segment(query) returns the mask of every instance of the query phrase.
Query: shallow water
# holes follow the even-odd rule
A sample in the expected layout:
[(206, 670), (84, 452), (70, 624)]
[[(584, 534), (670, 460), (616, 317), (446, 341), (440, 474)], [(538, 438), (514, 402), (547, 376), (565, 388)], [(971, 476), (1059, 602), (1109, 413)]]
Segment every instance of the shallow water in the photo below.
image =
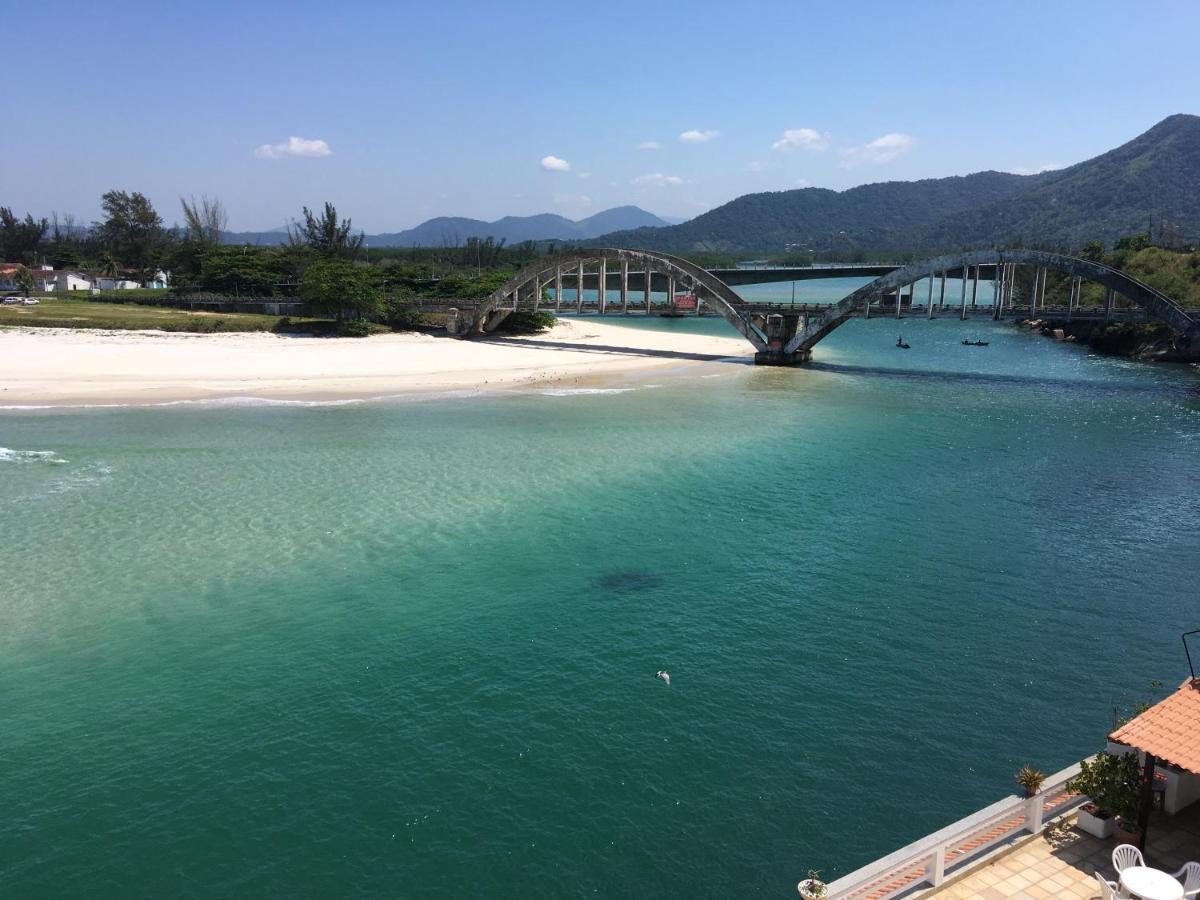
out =
[[(998, 324), (904, 321), (910, 352), (894, 348), (896, 322), (852, 321), (819, 346), (813, 367), (791, 370), (717, 364), (618, 393), (535, 389), (483, 398), (319, 406), (210, 406), (0, 414), (0, 756), (3, 760), (0, 891), (4, 897), (150, 895), (785, 896), (810, 866), (834, 877), (1000, 797), (1026, 761), (1051, 772), (1100, 747), (1115, 705), (1145, 700), (1150, 678), (1173, 684), (1186, 674), (1178, 633), (1200, 625), (1193, 580), (1200, 567), (1200, 383), (1187, 369), (1110, 360)], [(630, 321), (629, 328), (728, 329), (722, 319)], [(960, 346), (967, 333), (992, 341), (987, 349)]]

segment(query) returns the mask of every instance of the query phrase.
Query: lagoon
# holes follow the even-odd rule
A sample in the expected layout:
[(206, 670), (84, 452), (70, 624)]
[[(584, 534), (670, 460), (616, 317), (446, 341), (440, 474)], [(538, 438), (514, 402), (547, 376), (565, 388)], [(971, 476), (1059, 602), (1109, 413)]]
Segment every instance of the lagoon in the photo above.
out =
[[(531, 387), (479, 397), (367, 403), (227, 405), (0, 412), (0, 751), (6, 765), (0, 892), (5, 896), (220, 895), (785, 896), (810, 866), (833, 878), (998, 798), (1024, 762), (1051, 772), (1099, 748), (1114, 708), (1147, 699), (1151, 678), (1172, 685), (1186, 673), (1178, 633), (1199, 624), (1193, 580), (1200, 567), (1200, 390), (1190, 369), (1129, 363), (989, 323), (905, 321), (909, 352), (895, 350), (895, 323), (853, 320), (820, 345), (815, 366), (791, 371), (728, 363), (631, 379), (607, 392)], [(723, 320), (629, 320), (628, 328), (728, 329)], [(992, 345), (961, 347), (966, 328)]]

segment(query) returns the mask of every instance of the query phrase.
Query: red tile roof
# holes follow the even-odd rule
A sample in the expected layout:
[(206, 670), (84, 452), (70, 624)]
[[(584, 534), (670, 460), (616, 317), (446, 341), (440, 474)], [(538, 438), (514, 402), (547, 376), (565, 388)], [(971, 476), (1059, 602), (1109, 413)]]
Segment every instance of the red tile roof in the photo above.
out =
[(1200, 774), (1200, 679), (1187, 681), (1173, 694), (1112, 732), (1109, 736), (1110, 740), (1143, 750), (1161, 760), (1196, 774)]

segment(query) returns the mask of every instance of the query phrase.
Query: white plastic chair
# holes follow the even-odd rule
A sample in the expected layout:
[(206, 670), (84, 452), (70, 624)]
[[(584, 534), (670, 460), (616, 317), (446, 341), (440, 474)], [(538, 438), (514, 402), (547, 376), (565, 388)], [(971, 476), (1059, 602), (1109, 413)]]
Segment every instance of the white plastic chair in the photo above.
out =
[(1182, 868), (1172, 876), (1180, 880), (1182, 875), (1185, 898), (1195, 898), (1200, 897), (1200, 862), (1191, 861), (1184, 864)]
[(1117, 896), (1117, 884), (1106, 880), (1099, 872), (1093, 873), (1100, 886), (1100, 896), (1101, 900), (1116, 900)]
[(1141, 851), (1135, 846), (1131, 844), (1119, 844), (1112, 850), (1112, 863), (1118, 874), (1122, 872), (1127, 868), (1133, 866), (1144, 866), (1145, 862)]

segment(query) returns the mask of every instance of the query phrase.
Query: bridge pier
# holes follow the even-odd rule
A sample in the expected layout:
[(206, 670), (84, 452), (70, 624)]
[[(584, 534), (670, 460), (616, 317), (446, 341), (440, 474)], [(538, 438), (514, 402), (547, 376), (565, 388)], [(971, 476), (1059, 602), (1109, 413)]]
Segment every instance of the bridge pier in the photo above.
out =
[(621, 272), (620, 295), (622, 310), (622, 315), (628, 315), (628, 260), (623, 259), (621, 262)]
[(967, 283), (969, 275), (969, 267), (964, 259), (962, 266), (961, 294), (960, 301), (960, 320), (965, 320), (967, 316), (966, 304), (967, 300)]
[(580, 261), (577, 267), (577, 315), (582, 313), (584, 293), (584, 263)]
[(555, 312), (557, 313), (561, 311), (562, 288), (562, 271), (561, 266), (556, 266), (555, 273)]
[(808, 362), (811, 358), (811, 350), (799, 349), (789, 353), (784, 349), (802, 328), (806, 317), (799, 314), (783, 313), (785, 314), (771, 314), (765, 317), (763, 328), (767, 341), (767, 349), (755, 352), (755, 365), (790, 366)]
[(607, 277), (607, 265), (606, 260), (601, 259), (599, 264), (598, 281), (598, 305), (599, 315), (604, 316), (606, 311)]

